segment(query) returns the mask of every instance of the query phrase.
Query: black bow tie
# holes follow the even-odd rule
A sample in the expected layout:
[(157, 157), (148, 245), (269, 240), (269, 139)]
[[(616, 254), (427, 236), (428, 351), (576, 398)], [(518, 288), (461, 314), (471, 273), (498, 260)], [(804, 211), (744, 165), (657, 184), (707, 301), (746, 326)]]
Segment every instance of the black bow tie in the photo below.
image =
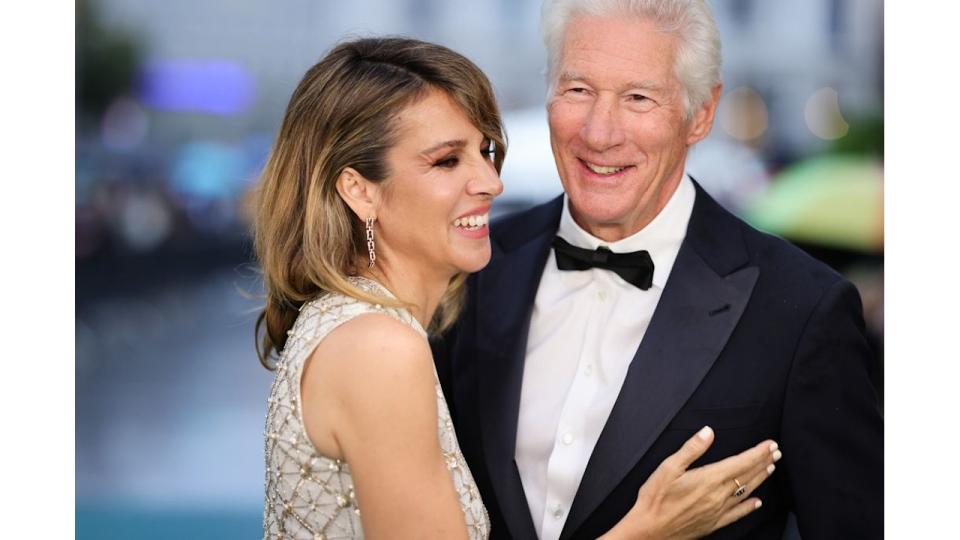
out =
[(599, 268), (613, 271), (626, 281), (643, 290), (647, 290), (651, 287), (654, 269), (654, 265), (649, 253), (645, 250), (627, 253), (615, 253), (604, 247), (600, 247), (595, 250), (591, 250), (575, 247), (558, 236), (554, 240), (552, 245), (554, 249), (557, 266), (559, 270), (587, 270), (591, 268)]

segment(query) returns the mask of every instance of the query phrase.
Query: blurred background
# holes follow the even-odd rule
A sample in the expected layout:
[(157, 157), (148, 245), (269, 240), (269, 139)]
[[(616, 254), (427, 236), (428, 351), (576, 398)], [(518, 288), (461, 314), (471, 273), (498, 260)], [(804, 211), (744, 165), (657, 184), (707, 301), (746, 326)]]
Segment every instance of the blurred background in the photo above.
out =
[[(290, 94), (304, 72), (337, 41), (350, 36), (402, 34), (442, 43), (468, 56), (487, 73), (497, 90), (510, 142), (503, 178), (505, 189), (493, 212), (502, 213), (549, 199), (561, 191), (549, 147), (544, 105), (544, 52), (538, 33), (539, 0), (352, 0), (203, 1), (83, 0), (76, 1), (76, 538), (259, 538), (263, 491), (263, 421), (272, 374), (261, 368), (254, 351), (253, 328), (261, 290), (249, 240), (249, 198)], [(727, 0), (711, 2), (722, 35), (724, 95), (713, 132), (691, 155), (688, 169), (711, 194), (757, 227), (784, 236), (847, 275), (861, 290), (868, 330), (881, 362), (874, 376), (882, 399), (883, 313), (883, 9), (881, 0)]]

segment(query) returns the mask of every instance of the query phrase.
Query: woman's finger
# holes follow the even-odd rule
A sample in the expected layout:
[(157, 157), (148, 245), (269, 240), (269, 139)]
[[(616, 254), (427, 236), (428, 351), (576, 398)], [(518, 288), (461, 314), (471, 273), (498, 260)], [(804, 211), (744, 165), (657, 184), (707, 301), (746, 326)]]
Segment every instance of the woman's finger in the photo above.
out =
[[(765, 466), (761, 465), (744, 477), (739, 477), (730, 480), (728, 485), (731, 495), (727, 501), (725, 506), (729, 508), (734, 506), (750, 496), (774, 471), (776, 467), (772, 463)], [(738, 489), (738, 481), (743, 490), (739, 497), (735, 496)]]
[(732, 507), (723, 514), (720, 519), (715, 530), (726, 526), (744, 517), (759, 508), (762, 504), (759, 498), (752, 497)]
[(677, 476), (686, 471), (694, 461), (703, 455), (711, 445), (714, 439), (714, 432), (709, 426), (705, 426), (696, 434), (685, 442), (681, 448), (662, 462), (660, 469), (666, 466), (666, 470), (671, 470)]
[(749, 476), (753, 470), (759, 467), (765, 468), (779, 458), (778, 444), (772, 440), (768, 440), (738, 454), (704, 467), (704, 472), (724, 481), (734, 478)]

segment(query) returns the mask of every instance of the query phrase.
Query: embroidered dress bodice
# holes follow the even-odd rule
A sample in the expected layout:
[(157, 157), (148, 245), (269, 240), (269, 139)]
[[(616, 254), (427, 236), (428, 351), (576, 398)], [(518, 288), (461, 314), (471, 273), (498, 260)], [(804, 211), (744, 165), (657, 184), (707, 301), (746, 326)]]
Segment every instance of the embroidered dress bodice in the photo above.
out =
[[(411, 326), (426, 339), (426, 334), (416, 319), (405, 310), (369, 304), (340, 294), (329, 293), (303, 305), (278, 361), (274, 380), (269, 398), (265, 432), (265, 505), (263, 523), (264, 539), (364, 539), (349, 463), (320, 455), (309, 440), (304, 427), (300, 396), (300, 382), (305, 362), (322, 339), (340, 325), (361, 314), (379, 312), (395, 318)], [(490, 527), (489, 519), (473, 478), (460, 450), (446, 402), (434, 370), (438, 415), (438, 432), (443, 456), (455, 487), (471, 539), (487, 539)], [(393, 298), (389, 291), (374, 281), (363, 278), (349, 278), (352, 284), (369, 293)]]

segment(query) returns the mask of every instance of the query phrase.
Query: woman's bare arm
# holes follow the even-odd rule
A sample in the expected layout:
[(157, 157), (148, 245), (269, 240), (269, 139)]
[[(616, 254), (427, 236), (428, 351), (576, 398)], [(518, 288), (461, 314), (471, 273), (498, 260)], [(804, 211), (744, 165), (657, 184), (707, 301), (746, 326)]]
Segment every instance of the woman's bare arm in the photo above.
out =
[(467, 538), (467, 529), (450, 474), (445, 465), (438, 437), (437, 402), (431, 352), (425, 339), (408, 325), (381, 314), (367, 314), (353, 319), (329, 334), (312, 354), (302, 379), (302, 392), (304, 419), (310, 439), (323, 454), (345, 459), (351, 470), (362, 523), (367, 538)]

